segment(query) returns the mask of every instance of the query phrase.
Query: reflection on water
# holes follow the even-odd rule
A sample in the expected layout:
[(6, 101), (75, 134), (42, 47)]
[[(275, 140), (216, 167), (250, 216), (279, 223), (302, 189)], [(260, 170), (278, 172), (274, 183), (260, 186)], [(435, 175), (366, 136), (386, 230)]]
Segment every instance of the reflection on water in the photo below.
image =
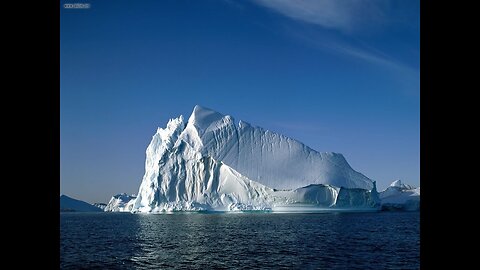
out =
[(61, 215), (61, 265), (63, 269), (83, 267), (87, 268), (130, 269), (156, 269), (161, 268), (194, 269), (230, 268), (245, 269), (271, 268), (318, 269), (372, 268), (383, 269), (388, 268), (419, 269), (419, 213), (350, 213), (280, 214), (264, 213), (218, 214), (185, 213), (169, 215), (154, 215), (119, 213), (83, 214), (71, 214)]

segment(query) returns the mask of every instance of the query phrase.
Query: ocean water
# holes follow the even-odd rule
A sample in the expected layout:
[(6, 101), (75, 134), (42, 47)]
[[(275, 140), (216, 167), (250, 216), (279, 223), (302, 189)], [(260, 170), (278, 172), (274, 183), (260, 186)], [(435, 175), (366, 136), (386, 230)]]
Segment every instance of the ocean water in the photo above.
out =
[(418, 212), (342, 213), (330, 213), (207, 213), (182, 213), (155, 215), (120, 213), (60, 213), (60, 269), (66, 269), (420, 269), (420, 216)]

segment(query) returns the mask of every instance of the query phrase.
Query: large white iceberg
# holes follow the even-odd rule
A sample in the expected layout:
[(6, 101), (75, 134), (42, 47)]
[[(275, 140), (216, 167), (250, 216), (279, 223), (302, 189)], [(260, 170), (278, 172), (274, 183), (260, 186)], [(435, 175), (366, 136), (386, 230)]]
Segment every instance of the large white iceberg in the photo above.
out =
[(231, 116), (222, 114), (196, 105), (186, 124), (182, 116), (170, 120), (165, 129), (158, 129), (146, 151), (145, 173), (136, 199), (132, 200), (131, 211), (136, 212), (191, 211), (208, 210), (225, 211), (248, 210), (281, 210), (308, 207), (318, 209), (378, 209), (380, 202), (374, 182), (362, 174), (352, 169), (342, 155), (337, 153), (320, 153), (297, 141), (276, 133), (256, 127), (242, 121), (236, 124)]

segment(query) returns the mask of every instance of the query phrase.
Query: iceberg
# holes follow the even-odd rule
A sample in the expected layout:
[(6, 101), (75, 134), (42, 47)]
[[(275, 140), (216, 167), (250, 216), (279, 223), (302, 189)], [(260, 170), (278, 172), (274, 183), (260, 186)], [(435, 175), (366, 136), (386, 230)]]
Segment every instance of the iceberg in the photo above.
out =
[(108, 212), (128, 212), (132, 210), (133, 203), (136, 197), (135, 195), (128, 195), (125, 193), (121, 193), (123, 194), (119, 194), (112, 196), (112, 197), (108, 203), (104, 208), (103, 211)]
[(394, 211), (395, 210), (412, 211), (416, 211), (420, 210), (420, 187), (416, 188), (410, 185), (403, 184), (400, 180), (395, 180), (389, 187), (383, 191), (379, 193), (379, 197), (381, 200), (381, 204), (382, 210)]
[[(236, 124), (233, 117), (197, 105), (186, 123), (182, 115), (168, 121), (166, 128), (158, 128), (146, 150), (145, 173), (140, 186), (137, 197), (122, 206), (124, 210), (135, 212), (206, 211), (273, 211), (308, 207), (316, 209), (346, 209), (350, 208), (375, 210), (379, 209), (380, 202), (374, 181), (352, 169), (344, 157), (340, 153), (318, 152), (295, 140), (287, 137), (241, 121)], [(114, 206), (117, 202), (112, 198), (111, 202)]]

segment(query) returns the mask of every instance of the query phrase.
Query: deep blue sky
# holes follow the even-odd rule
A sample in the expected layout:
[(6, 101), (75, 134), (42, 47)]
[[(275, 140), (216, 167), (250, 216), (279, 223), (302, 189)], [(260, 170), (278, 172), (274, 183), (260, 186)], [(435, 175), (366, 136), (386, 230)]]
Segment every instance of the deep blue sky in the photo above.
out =
[(196, 1), (173, 0), (153, 1), (99, 0), (90, 2), (91, 9), (61, 9), (60, 50), (61, 70), (61, 193), (90, 202), (107, 202), (112, 195), (120, 192), (137, 193), (144, 171), (145, 150), (158, 126), (164, 127), (168, 119), (183, 114), (187, 119), (196, 103), (267, 129), (292, 137), (319, 151), (341, 152), (354, 169), (377, 181), (380, 190), (396, 179), (419, 186), (419, 138), (420, 134), (419, 61), (419, 0), (316, 1), (212, 0)]

